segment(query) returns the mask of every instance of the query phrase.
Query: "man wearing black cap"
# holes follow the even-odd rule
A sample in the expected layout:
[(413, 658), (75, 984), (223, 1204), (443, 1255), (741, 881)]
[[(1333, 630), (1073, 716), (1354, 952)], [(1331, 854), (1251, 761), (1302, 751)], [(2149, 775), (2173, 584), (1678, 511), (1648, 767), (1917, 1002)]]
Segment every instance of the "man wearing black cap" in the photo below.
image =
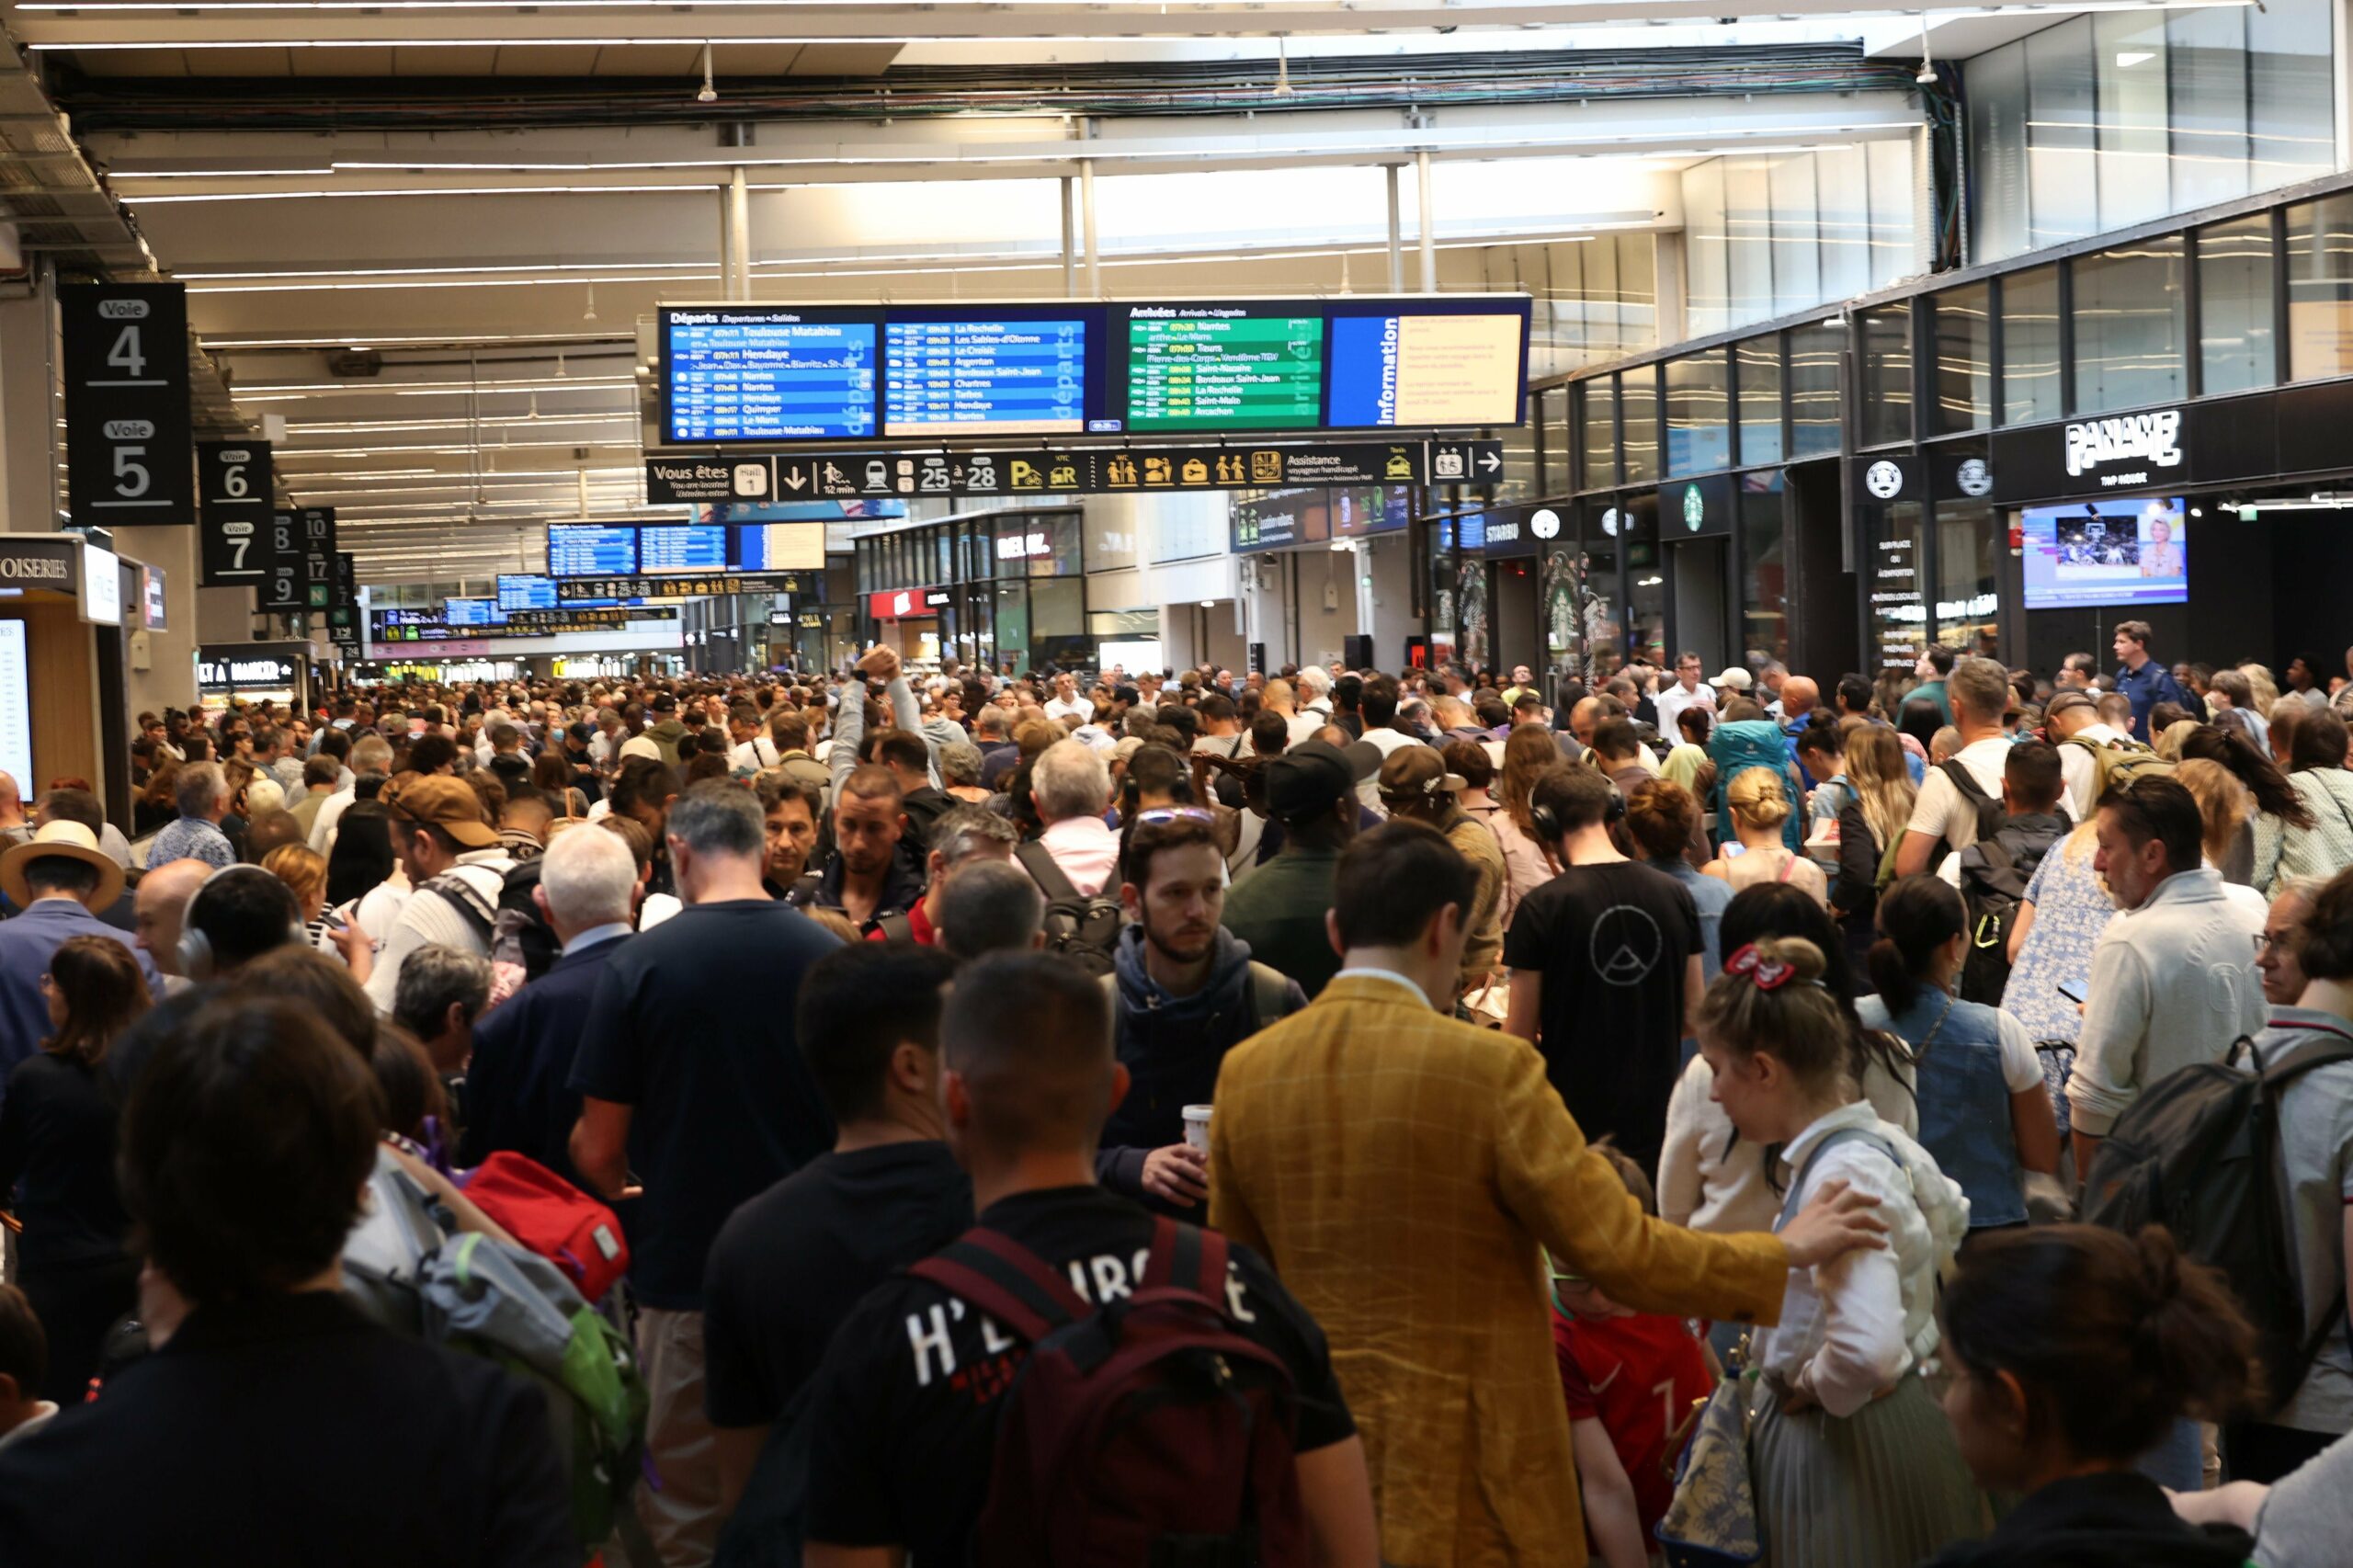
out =
[(1339, 856), (1357, 826), (1357, 786), (1381, 767), (1381, 750), (1361, 741), (1344, 748), (1308, 739), (1261, 763), (1267, 814), (1284, 829), (1280, 851), (1229, 895), (1224, 907), (1224, 927), (1248, 946), (1255, 958), (1295, 980), (1312, 1000), (1338, 970), (1340, 961), (1326, 931)]
[(590, 744), (598, 733), (595, 724), (583, 721), (572, 723), (563, 733), (563, 758), (571, 769), (574, 788), (580, 790), (585, 801), (592, 804), (601, 797), (602, 787)]
[(680, 744), (687, 734), (686, 726), (679, 721), (676, 697), (665, 692), (656, 697), (652, 703), (652, 716), (655, 722), (643, 733), (658, 748), (661, 761), (667, 767), (676, 768), (680, 764)]

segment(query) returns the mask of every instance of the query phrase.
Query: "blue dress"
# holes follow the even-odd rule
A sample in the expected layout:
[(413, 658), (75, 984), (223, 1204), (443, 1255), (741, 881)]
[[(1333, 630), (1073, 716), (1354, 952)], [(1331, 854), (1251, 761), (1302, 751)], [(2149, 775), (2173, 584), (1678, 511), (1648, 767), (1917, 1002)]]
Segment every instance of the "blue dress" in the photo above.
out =
[(2043, 857), (2024, 895), (2034, 906), (2034, 919), (2006, 983), (2000, 1007), (2021, 1024), (2037, 1044), (2063, 1136), (2068, 1129), (2068, 1108), (2063, 1088), (2083, 1017), (2075, 1005), (2056, 989), (2062, 982), (2086, 983), (2091, 971), (2093, 952), (2116, 909), (2111, 895), (2093, 870), (2094, 854), (2087, 842), (2072, 854), (2073, 834), (2056, 843)]

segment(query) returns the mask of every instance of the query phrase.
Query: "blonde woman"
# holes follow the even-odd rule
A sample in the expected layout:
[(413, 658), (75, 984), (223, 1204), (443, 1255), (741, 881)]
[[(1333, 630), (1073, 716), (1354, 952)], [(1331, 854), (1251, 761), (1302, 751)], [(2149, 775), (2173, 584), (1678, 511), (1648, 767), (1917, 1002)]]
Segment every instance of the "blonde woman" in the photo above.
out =
[(2239, 672), (2245, 676), (2252, 689), (2253, 706), (2256, 713), (2268, 721), (2280, 695), (2276, 680), (2268, 667), (2258, 663), (2249, 663), (2239, 666)]
[(2220, 763), (2204, 757), (2182, 761), (2173, 777), (2190, 792), (2200, 810), (2204, 860), (2224, 876), (2224, 894), (2266, 915), (2268, 903), (2248, 884), (2253, 865), (2252, 822), (2255, 812), (2255, 799), (2245, 784)]
[(1560, 873), (1553, 846), (1536, 831), (1530, 813), (1532, 791), (1539, 778), (1564, 763), (1552, 733), (1545, 725), (1530, 722), (1515, 727), (1506, 741), (1499, 792), (1501, 812), (1489, 819), (1504, 851), (1506, 875), (1498, 908), (1502, 927), (1507, 932), (1519, 900)]
[(304, 941), (311, 946), (320, 947), (324, 925), (327, 865), (324, 858), (302, 845), (288, 844), (270, 851), (261, 861), (262, 868), (278, 879), (293, 893), (304, 923)]
[(1786, 782), (1771, 769), (1756, 766), (1741, 771), (1731, 779), (1725, 800), (1742, 852), (1735, 857), (1718, 858), (1704, 868), (1703, 874), (1729, 884), (1735, 892), (1765, 882), (1788, 882), (1828, 907), (1827, 876), (1809, 858), (1786, 846), (1782, 828), (1792, 809)]
[[(1892, 880), (1891, 847), (1901, 844), (1917, 796), (1898, 732), (1887, 725), (1863, 722), (1851, 727), (1847, 737), (1845, 773), (1852, 794), (1839, 812), (1839, 868), (1829, 903), (1840, 922), (1853, 966), (1860, 973), (1876, 934), (1874, 923), (1879, 892), (1883, 881)], [(1889, 867), (1890, 876), (1881, 878), (1881, 865)]]

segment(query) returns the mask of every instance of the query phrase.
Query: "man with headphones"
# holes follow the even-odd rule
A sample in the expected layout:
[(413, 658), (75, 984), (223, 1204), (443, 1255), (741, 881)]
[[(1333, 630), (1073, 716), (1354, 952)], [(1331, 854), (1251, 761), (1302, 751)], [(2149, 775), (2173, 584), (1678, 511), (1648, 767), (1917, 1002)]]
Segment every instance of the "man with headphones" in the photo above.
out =
[(213, 871), (188, 899), (176, 948), (177, 971), (199, 984), (233, 974), (247, 963), (279, 946), (304, 941), (303, 923), (295, 895), (277, 876), (258, 866), (243, 863)]
[(1608, 1135), (1648, 1173), (1654, 1172), (1672, 1087), (1681, 1066), (1680, 1043), (1704, 988), (1701, 931), (1694, 900), (1675, 879), (1626, 855), (1617, 842), (1625, 800), (1608, 778), (1590, 766), (1564, 764), (1546, 771), (1533, 789), (1529, 812), (1538, 834), (1565, 869), (1520, 899), (1503, 947), (1512, 987), (1506, 1029), (1538, 1045), (1551, 1080), (1588, 1137)]

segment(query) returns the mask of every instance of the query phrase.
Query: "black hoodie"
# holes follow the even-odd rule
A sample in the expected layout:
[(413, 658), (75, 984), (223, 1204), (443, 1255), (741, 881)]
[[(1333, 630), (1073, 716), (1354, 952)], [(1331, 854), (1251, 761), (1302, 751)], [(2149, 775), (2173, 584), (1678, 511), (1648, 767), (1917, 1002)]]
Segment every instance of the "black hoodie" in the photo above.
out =
[(2253, 1544), (2244, 1533), (2225, 1527), (2195, 1528), (2182, 1521), (2173, 1511), (2159, 1485), (2134, 1471), (2070, 1477), (2050, 1483), (2019, 1503), (1986, 1539), (1949, 1546), (1922, 1568), (2245, 1568)]

